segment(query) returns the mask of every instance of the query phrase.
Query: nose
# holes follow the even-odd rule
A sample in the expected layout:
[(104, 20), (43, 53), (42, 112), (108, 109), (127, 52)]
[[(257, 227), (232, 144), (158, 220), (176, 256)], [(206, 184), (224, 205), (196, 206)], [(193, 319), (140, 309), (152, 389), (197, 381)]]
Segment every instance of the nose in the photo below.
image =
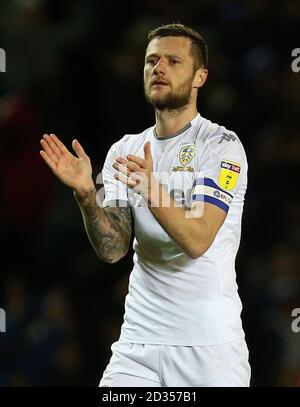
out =
[(157, 75), (157, 74), (161, 74), (161, 73), (165, 74), (166, 70), (165, 62), (161, 59), (159, 59), (153, 69), (153, 73)]

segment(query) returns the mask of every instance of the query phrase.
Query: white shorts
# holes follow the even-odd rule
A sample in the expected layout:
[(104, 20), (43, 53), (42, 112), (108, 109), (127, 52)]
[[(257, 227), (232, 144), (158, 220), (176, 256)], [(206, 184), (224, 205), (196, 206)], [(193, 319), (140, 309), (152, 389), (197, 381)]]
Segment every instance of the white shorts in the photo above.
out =
[(143, 344), (130, 343), (118, 340), (111, 345), (112, 355), (100, 382), (99, 387), (225, 387), (250, 387), (250, 376), (251, 372), (248, 360), (248, 349), (244, 337), (234, 341), (220, 345), (198, 346), (178, 346)]

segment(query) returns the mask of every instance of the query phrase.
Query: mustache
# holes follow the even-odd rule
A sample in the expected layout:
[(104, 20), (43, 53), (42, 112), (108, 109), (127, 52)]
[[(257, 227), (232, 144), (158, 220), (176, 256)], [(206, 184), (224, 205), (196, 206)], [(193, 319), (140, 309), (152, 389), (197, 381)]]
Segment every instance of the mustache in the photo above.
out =
[(170, 85), (170, 83), (164, 79), (160, 78), (154, 78), (156, 79), (152, 79), (150, 82), (151, 87), (152, 86), (156, 84), (159, 84)]

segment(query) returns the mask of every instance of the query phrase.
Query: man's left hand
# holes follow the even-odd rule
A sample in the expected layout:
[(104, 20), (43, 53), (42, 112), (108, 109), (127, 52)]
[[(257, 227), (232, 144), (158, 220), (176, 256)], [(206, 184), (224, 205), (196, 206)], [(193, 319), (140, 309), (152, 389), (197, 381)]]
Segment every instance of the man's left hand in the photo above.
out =
[(151, 194), (151, 183), (155, 182), (155, 180), (152, 173), (153, 169), (153, 164), (150, 145), (150, 142), (146, 142), (144, 145), (144, 159), (141, 158), (134, 155), (127, 155), (125, 159), (121, 157), (118, 157), (113, 165), (113, 167), (119, 172), (115, 174), (115, 178), (124, 184), (129, 186), (136, 192), (141, 194), (147, 201)]

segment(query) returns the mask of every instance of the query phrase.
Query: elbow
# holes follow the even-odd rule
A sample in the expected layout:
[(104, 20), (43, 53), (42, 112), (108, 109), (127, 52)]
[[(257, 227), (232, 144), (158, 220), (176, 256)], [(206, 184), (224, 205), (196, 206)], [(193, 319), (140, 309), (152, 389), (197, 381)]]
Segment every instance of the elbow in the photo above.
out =
[(116, 263), (124, 257), (125, 257), (128, 251), (128, 249), (122, 252), (116, 253), (114, 253), (109, 256), (104, 256), (102, 253), (96, 252), (98, 258), (102, 261), (108, 264), (112, 264)]
[(188, 257), (193, 260), (199, 258), (204, 255), (206, 251), (210, 248), (211, 244), (211, 242), (207, 243), (204, 242), (204, 243), (196, 245), (195, 245), (192, 247), (190, 247), (186, 250), (185, 251)]
[(189, 257), (193, 260), (199, 258), (204, 255), (211, 246), (214, 240), (215, 236), (214, 234), (210, 233), (203, 233), (203, 231), (199, 237), (199, 234), (192, 235), (188, 245), (186, 243), (186, 249), (185, 251), (188, 256)]
[(186, 251), (187, 256), (191, 259), (194, 260), (200, 257), (204, 254), (204, 252), (197, 250), (188, 250), (190, 251)]
[(108, 264), (112, 264), (116, 263), (121, 259), (119, 258), (107, 258), (105, 259), (101, 258), (98, 256), (100, 260), (101, 260)]
[(104, 257), (104, 256), (99, 254), (98, 252), (97, 255), (98, 259), (108, 264), (113, 264), (118, 262), (123, 256)]

